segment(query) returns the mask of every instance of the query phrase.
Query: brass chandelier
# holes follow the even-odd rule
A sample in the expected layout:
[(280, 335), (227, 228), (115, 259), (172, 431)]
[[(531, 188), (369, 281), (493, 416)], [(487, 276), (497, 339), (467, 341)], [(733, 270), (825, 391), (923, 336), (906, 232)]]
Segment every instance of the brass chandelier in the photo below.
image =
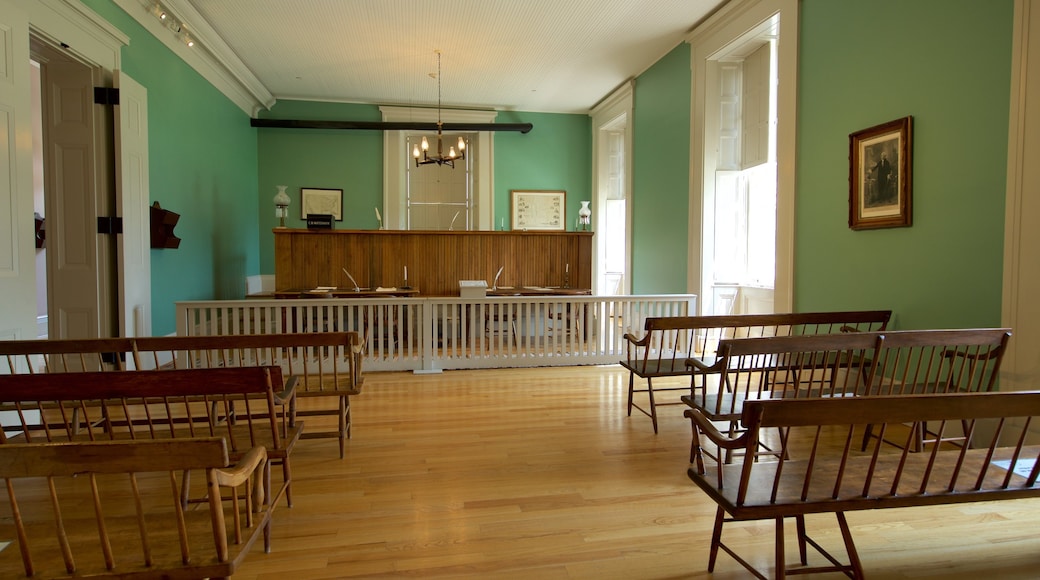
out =
[(413, 147), (412, 155), (417, 166), (432, 164), (447, 165), (454, 169), (454, 161), (465, 159), (466, 142), (462, 136), (458, 137), (457, 150), (455, 146), (450, 146), (447, 155), (443, 151), (443, 137), (442, 133), (443, 125), (441, 118), (441, 52), (436, 50), (438, 67), (436, 76), (438, 88), (437, 115), (437, 148), (435, 156), (429, 153), (430, 146), (426, 136), (422, 136), (421, 143)]

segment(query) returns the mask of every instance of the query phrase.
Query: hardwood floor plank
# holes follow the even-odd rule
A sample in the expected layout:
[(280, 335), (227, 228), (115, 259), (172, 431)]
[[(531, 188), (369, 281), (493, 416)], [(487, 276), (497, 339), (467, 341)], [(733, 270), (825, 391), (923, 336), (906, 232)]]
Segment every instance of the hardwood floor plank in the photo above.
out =
[[(460, 371), (439, 374), (375, 373), (367, 374), (364, 395), (352, 398), (353, 432), (344, 461), (336, 458), (334, 440), (305, 440), (294, 454), (294, 507), (276, 512), (272, 554), (252, 553), (234, 578), (241, 580), (360, 578), (631, 579), (746, 578), (742, 567), (722, 556), (712, 576), (705, 571), (715, 505), (686, 478), (691, 431), (680, 406), (660, 407), (660, 434), (654, 435), (649, 419), (641, 414), (626, 417), (627, 374), (612, 366)], [(1040, 499), (849, 513), (848, 520), (870, 578), (1032, 578), (1040, 564), (1035, 525)], [(758, 567), (769, 569), (773, 560), (772, 524), (749, 523), (727, 528), (727, 540)], [(810, 533), (828, 548), (841, 552), (841, 537), (832, 514), (809, 517)], [(794, 559), (794, 535), (787, 540)]]

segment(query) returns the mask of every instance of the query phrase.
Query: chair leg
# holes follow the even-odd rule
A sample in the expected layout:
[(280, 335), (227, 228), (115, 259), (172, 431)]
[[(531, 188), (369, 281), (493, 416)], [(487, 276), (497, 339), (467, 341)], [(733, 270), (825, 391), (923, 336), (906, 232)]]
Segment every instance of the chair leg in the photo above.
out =
[(654, 433), (658, 434), (658, 421), (654, 396), (652, 385), (652, 379), (648, 377), (647, 380), (650, 412), (653, 425)]
[(799, 548), (799, 555), (801, 564), (804, 566), (808, 565), (807, 558), (807, 552), (806, 531), (804, 515), (798, 515), (800, 516), (795, 516), (797, 533)]
[(338, 421), (339, 425), (338, 434), (340, 459), (343, 459), (345, 455), (345, 440), (349, 435), (349, 400), (347, 396), (340, 396), (339, 405)]
[(836, 515), (845, 545), (853, 578), (860, 579), (864, 578), (862, 566), (847, 521), (843, 512), (836, 512)]
[(283, 481), (287, 482), (286, 489), (286, 497), (287, 507), (291, 508), (293, 506), (292, 499), (292, 490), (291, 471), (288, 454), (282, 459)]
[(721, 536), (724, 519), (724, 511), (721, 507), (717, 507), (717, 511), (711, 539), (708, 566), (708, 571), (713, 572), (717, 558), (719, 549), (721, 542)]
[(786, 569), (784, 541), (784, 519), (782, 516), (775, 519), (775, 562), (776, 570), (775, 577), (781, 579), (786, 577)]
[(628, 392), (628, 398), (627, 415), (631, 417), (631, 413), (633, 406), (634, 384), (634, 372), (630, 371), (629, 379)]

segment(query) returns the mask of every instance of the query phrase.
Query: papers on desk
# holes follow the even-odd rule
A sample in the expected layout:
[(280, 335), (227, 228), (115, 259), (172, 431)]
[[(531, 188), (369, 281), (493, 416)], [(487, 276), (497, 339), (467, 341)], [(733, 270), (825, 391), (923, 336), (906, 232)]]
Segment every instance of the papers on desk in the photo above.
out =
[(396, 292), (398, 288), (394, 287), (377, 287), (375, 291), (378, 292)]
[(337, 287), (324, 287), (320, 286), (308, 292), (315, 293), (328, 293), (332, 291), (337, 289)]
[(552, 290), (551, 289), (543, 287), (529, 286), (522, 287), (526, 290), (538, 291), (539, 292), (549, 292)]

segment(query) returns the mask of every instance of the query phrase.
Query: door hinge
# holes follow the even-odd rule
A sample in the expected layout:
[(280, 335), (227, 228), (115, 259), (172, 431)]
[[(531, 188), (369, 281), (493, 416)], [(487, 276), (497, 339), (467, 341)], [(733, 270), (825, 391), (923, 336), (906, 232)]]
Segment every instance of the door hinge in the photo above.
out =
[(94, 103), (102, 105), (119, 105), (119, 89), (108, 87), (94, 87)]
[(97, 218), (98, 228), (98, 234), (123, 234), (123, 225), (121, 217), (104, 217), (100, 216)]

